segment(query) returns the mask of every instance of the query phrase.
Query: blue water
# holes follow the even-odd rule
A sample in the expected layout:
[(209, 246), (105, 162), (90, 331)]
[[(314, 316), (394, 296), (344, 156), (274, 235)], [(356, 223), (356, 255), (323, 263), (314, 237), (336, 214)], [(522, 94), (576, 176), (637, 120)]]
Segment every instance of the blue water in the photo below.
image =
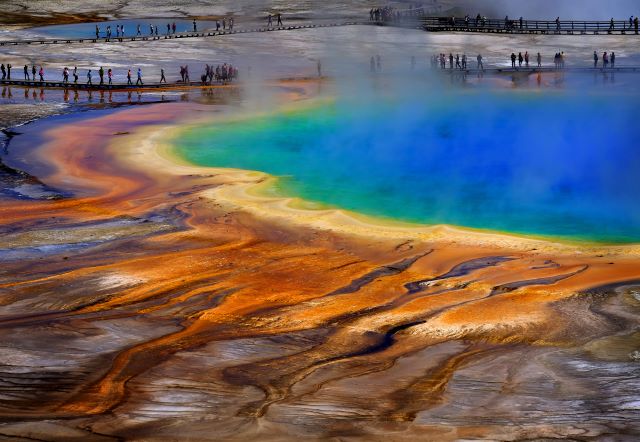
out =
[[(124, 25), (125, 36), (135, 36), (137, 31), (137, 25), (140, 24), (142, 36), (150, 36), (150, 24), (157, 26), (159, 35), (166, 35), (167, 30), (166, 25), (176, 22), (176, 32), (191, 32), (193, 28), (192, 20), (181, 20), (169, 18), (163, 19), (151, 18), (153, 19), (138, 19), (116, 20), (88, 23), (82, 23), (48, 26), (32, 28), (31, 31), (43, 36), (55, 38), (94, 38), (96, 25), (100, 27), (100, 38), (106, 37), (106, 29), (110, 24), (112, 32), (112, 38), (116, 38), (116, 25)], [(207, 29), (215, 29), (215, 21), (197, 21), (198, 32)]]
[(461, 92), (430, 98), (338, 103), (224, 123), (204, 125), (186, 130), (174, 141), (179, 154), (195, 164), (263, 171), (281, 177), (277, 185), (279, 193), (371, 215), (424, 224), (446, 224), (540, 236), (560, 237), (568, 240), (623, 243), (640, 241), (640, 142), (637, 131), (639, 100), (620, 96), (592, 96), (579, 93), (546, 94)]

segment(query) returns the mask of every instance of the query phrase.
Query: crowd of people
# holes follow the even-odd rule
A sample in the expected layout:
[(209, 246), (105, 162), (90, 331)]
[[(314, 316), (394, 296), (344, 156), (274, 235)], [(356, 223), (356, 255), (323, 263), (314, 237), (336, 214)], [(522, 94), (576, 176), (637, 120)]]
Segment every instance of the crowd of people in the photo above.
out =
[[(201, 78), (202, 84), (211, 84), (214, 80), (219, 83), (227, 83), (234, 80), (238, 77), (238, 69), (229, 64), (225, 63), (216, 67), (205, 65), (205, 71)], [(91, 69), (87, 69), (85, 73), (86, 85), (94, 86), (113, 85), (113, 81), (115, 73), (111, 68), (105, 69), (101, 67), (95, 72)], [(23, 69), (24, 81), (41, 82), (45, 82), (45, 71), (43, 66), (32, 65), (30, 69), (29, 65), (24, 65)], [(62, 83), (78, 85), (80, 79), (80, 74), (77, 67), (70, 68), (65, 66), (62, 71)], [(2, 80), (11, 80), (12, 64), (0, 64), (0, 71), (2, 75)], [(188, 66), (180, 66), (180, 75), (182, 83), (190, 83)], [(136, 79), (135, 85), (144, 86), (142, 69), (138, 68), (135, 75)], [(128, 69), (126, 76), (127, 78), (127, 85), (134, 85), (132, 69)], [(160, 68), (160, 83), (167, 84), (164, 68)]]
[(411, 5), (408, 9), (400, 10), (389, 6), (370, 9), (370, 21), (379, 22), (395, 22), (403, 20), (405, 18), (414, 17), (418, 17), (424, 14), (424, 9), (420, 6), (415, 6)]
[[(175, 21), (166, 23), (166, 31), (162, 33), (157, 24), (149, 23), (146, 33), (141, 25), (137, 23), (134, 34), (129, 35), (137, 37), (148, 36), (173, 35), (178, 32), (177, 25)], [(122, 38), (126, 37), (124, 24), (116, 24), (116, 32), (114, 37), (111, 25), (107, 25), (103, 31), (99, 25), (95, 25), (95, 35), (96, 39), (103, 38), (109, 39), (114, 38)], [(234, 21), (233, 17), (223, 17), (222, 19), (218, 19), (215, 21), (216, 31), (225, 30), (233, 30), (234, 26)], [(198, 24), (195, 18), (192, 22), (192, 32), (198, 32)], [(281, 25), (281, 18), (278, 19)]]
[[(456, 69), (463, 70), (468, 70), (468, 58), (466, 54), (461, 55), (457, 54), (454, 56), (452, 52), (448, 56), (443, 53), (433, 55), (430, 59), (430, 64), (433, 69), (441, 68), (442, 69), (447, 69), (447, 61), (450, 70)], [(483, 56), (479, 53), (476, 58), (476, 68), (480, 70), (484, 70)]]
[(214, 79), (218, 83), (226, 84), (234, 79), (238, 77), (238, 70), (230, 64), (224, 63), (223, 65), (217, 65), (214, 69), (213, 65), (209, 66), (207, 63), (205, 66), (205, 70), (201, 77), (201, 81), (203, 85), (211, 85)]

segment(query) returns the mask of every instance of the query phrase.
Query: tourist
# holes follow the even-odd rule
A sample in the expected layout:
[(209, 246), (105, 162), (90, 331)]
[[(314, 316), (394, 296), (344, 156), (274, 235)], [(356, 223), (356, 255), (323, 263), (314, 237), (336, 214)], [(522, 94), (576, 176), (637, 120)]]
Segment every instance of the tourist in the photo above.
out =
[(69, 72), (67, 67), (66, 66), (63, 70), (63, 83), (66, 84), (68, 83), (69, 76)]
[(278, 13), (277, 16), (277, 24), (279, 27), (283, 26), (282, 17), (280, 13)]
[(614, 68), (615, 68), (615, 61), (616, 57), (615, 52), (611, 52), (610, 59), (611, 63), (611, 67)]
[(163, 68), (161, 68), (161, 76), (160, 83), (163, 83), (163, 81), (166, 85), (167, 81), (166, 83), (165, 73)]
[(529, 55), (528, 51), (526, 51), (524, 56), (525, 64), (526, 68), (529, 68)]
[(233, 31), (234, 25), (234, 21), (233, 17), (229, 19), (229, 30)]
[(120, 28), (121, 37), (125, 37), (124, 25), (121, 25)]
[(519, 27), (522, 31), (523, 27), (523, 17), (521, 16), (519, 20)]
[(193, 32), (197, 32), (197, 26), (196, 19), (193, 19)]
[(44, 71), (42, 66), (40, 66), (39, 73), (40, 82), (43, 82), (44, 80)]
[(636, 16), (634, 20), (634, 25), (635, 33), (638, 34), (639, 30), (639, 18)]
[(226, 20), (224, 17), (222, 20), (222, 26), (223, 30), (226, 30)]
[(87, 73), (87, 85), (92, 85), (92, 73), (90, 69), (89, 69)]
[(177, 27), (175, 22), (172, 23), (172, 28), (173, 34), (176, 34), (176, 31)]
[(6, 69), (4, 64), (3, 63), (0, 67), (0, 70), (2, 74), (2, 80), (5, 80), (6, 78)]
[(137, 24), (137, 30), (136, 34), (137, 36), (141, 36), (141, 25), (139, 24)]
[(477, 69), (480, 70), (484, 70), (483, 62), (483, 58), (481, 54), (478, 54), (477, 57)]
[(542, 57), (540, 52), (538, 52), (537, 55), (537, 67), (541, 67), (542, 65)]
[(267, 19), (267, 23), (268, 27), (272, 27), (272, 22), (273, 18), (272, 20), (272, 16), (273, 15), (269, 14)]
[(519, 52), (518, 57), (519, 68), (520, 66), (521, 68), (524, 60), (524, 58), (521, 52)]
[(12, 65), (8, 63), (7, 66), (7, 79), (10, 80), (11, 80), (11, 71)]
[(32, 71), (31, 69), (32, 75), (33, 82), (34, 80), (35, 82), (37, 70), (35, 65), (36, 64), (32, 65)]
[(516, 68), (516, 60), (517, 58), (514, 52), (513, 54), (512, 52), (511, 56), (511, 60), (512, 68)]
[(216, 32), (219, 32), (220, 28), (220, 21), (216, 20)]
[(73, 77), (74, 75), (74, 84), (77, 84), (79, 77), (76, 66), (74, 66)]
[(112, 74), (113, 76), (112, 70), (113, 69), (109, 68), (107, 73), (108, 79), (108, 84), (111, 85), (112, 83)]
[(561, 29), (560, 17), (557, 17), (556, 20), (556, 30), (559, 32)]
[(613, 31), (615, 29), (615, 25), (614, 18), (611, 18), (610, 23), (609, 31)]
[(127, 76), (127, 85), (133, 85), (131, 78), (132, 77), (131, 70), (132, 69), (128, 69)]
[(467, 58), (466, 54), (463, 54), (462, 59), (462, 69), (465, 70), (467, 69)]
[(143, 85), (142, 78), (142, 73), (141, 68), (138, 68), (137, 72), (137, 76), (136, 87), (138, 84)]
[(184, 68), (184, 74), (185, 82), (190, 83), (190, 79), (189, 74), (188, 65), (185, 65)]
[(605, 70), (608, 66), (609, 60), (608, 53), (604, 51), (602, 59), (603, 61), (603, 67)]
[(28, 71), (28, 67), (26, 64), (24, 67), (24, 79), (28, 81), (29, 80), (30, 80)]
[(154, 32), (154, 28), (153, 24), (149, 24), (150, 34), (148, 35), (153, 36)]
[(167, 23), (166, 28), (167, 26), (167, 35), (170, 35), (171, 33), (171, 27), (170, 23)]
[(456, 69), (460, 69), (462, 68), (460, 62), (460, 58), (459, 54), (456, 54), (455, 61), (455, 63)]
[(98, 25), (96, 25), (95, 30), (96, 39), (100, 38), (99, 37), (100, 31), (100, 29)]
[(598, 63), (599, 59), (597, 52), (598, 51), (594, 51), (593, 56), (594, 64), (594, 68), (597, 68)]
[(452, 53), (450, 53), (449, 56), (449, 68), (452, 69), (454, 68), (454, 57)]
[(156, 24), (154, 28), (155, 32), (155, 36), (156, 36), (160, 35), (158, 33), (158, 27)]
[(98, 72), (100, 80), (99, 84), (102, 85), (104, 84), (103, 78), (104, 76), (104, 71), (103, 67), (100, 67), (99, 72)]

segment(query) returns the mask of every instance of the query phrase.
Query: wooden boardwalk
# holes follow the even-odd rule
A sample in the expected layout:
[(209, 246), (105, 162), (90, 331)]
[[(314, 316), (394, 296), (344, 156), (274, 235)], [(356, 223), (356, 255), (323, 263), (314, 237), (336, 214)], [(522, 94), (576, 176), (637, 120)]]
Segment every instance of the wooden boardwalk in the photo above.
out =
[[(477, 33), (510, 34), (557, 35), (623, 35), (635, 37), (640, 36), (634, 22), (624, 21), (577, 21), (563, 21), (525, 20), (485, 19), (477, 20), (473, 18), (469, 19), (448, 17), (424, 17), (408, 21), (413, 25), (417, 22), (419, 27), (429, 32), (454, 32)], [(394, 25), (394, 23), (381, 23)]]
[(304, 24), (281, 26), (264, 27), (216, 31), (210, 30), (198, 32), (186, 32), (171, 34), (149, 35), (103, 38), (95, 38), (90, 36), (86, 38), (48, 38), (28, 40), (0, 40), (0, 46), (33, 45), (81, 44), (104, 43), (108, 43), (112, 44), (130, 42), (148, 42), (181, 39), (203, 38), (254, 33), (259, 33), (308, 29), (340, 27), (366, 24), (367, 25), (374, 23), (365, 22), (345, 21), (347, 22)]
[[(0, 86), (14, 86), (23, 88), (85, 90), (90, 91), (155, 90), (171, 90), (195, 88), (212, 88), (238, 85), (235, 83), (224, 84), (220, 83), (204, 84), (200, 82), (191, 82), (187, 83), (177, 82), (162, 83), (146, 82), (142, 85), (130, 85), (123, 83), (103, 84), (95, 83), (91, 85), (84, 83), (65, 83), (61, 81), (47, 81), (19, 80), (14, 79), (10, 80), (0, 80)], [(631, 73), (640, 73), (640, 66), (628, 66), (611, 68), (575, 67), (567, 67), (559, 70), (553, 67), (528, 67), (516, 68), (491, 66), (481, 70), (474, 67), (466, 69), (435, 68), (429, 71), (441, 75), (520, 75), (524, 76), (542, 73), (558, 73), (595, 74)], [(299, 78), (291, 78), (282, 80), (304, 80), (319, 79), (316, 77), (303, 77)]]

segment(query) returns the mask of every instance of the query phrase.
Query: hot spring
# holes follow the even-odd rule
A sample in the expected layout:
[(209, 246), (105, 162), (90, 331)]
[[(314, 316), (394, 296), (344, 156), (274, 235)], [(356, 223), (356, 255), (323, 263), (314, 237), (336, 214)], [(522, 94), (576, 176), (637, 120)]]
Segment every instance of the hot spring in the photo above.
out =
[(279, 178), (272, 190), (284, 196), (295, 196), (327, 206), (357, 212), (375, 217), (429, 225), (442, 224), (573, 241), (628, 243), (640, 241), (640, 154), (636, 131), (638, 103), (628, 97), (591, 95), (578, 92), (459, 91), (431, 96), (417, 92), (413, 98), (323, 101), (310, 106), (244, 116), (183, 129), (173, 141), (177, 154), (197, 165), (262, 171)]

